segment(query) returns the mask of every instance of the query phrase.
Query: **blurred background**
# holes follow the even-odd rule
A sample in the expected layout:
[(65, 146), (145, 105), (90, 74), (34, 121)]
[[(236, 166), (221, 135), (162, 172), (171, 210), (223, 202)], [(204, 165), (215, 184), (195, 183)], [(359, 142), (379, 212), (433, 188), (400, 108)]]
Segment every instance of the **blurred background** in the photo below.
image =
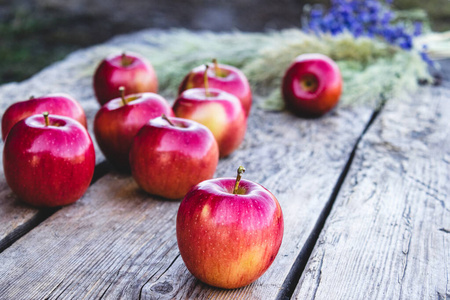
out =
[[(195, 30), (230, 31), (237, 30), (254, 32), (281, 29), (301, 26), (302, 13), (305, 5), (320, 4), (327, 6), (331, 2), (323, 0), (316, 1), (294, 0), (198, 0), (87, 0), (0, 0), (0, 84), (8, 82), (24, 80), (51, 63), (61, 59), (74, 50), (103, 42), (116, 35), (148, 28), (185, 28)], [(450, 31), (450, 0), (393, 0), (392, 8), (400, 10), (409, 10), (413, 13), (427, 13), (432, 31)]]

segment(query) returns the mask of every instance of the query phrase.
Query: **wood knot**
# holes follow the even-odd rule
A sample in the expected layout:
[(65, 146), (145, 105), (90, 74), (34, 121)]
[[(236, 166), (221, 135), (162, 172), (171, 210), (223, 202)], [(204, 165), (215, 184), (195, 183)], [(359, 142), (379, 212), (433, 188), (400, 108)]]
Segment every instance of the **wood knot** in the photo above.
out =
[(164, 282), (155, 284), (151, 289), (153, 291), (161, 294), (165, 294), (170, 293), (174, 289), (172, 285), (168, 282), (166, 281)]

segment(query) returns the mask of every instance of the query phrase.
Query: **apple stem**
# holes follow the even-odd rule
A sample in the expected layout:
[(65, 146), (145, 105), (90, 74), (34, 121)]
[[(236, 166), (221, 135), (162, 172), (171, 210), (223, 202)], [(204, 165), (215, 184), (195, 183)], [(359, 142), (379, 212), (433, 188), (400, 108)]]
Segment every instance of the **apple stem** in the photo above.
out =
[(175, 124), (173, 124), (169, 118), (164, 114), (161, 115), (162, 119), (166, 120), (171, 126), (175, 126)]
[(45, 123), (45, 126), (48, 127), (49, 125), (49, 114), (48, 112), (44, 112), (43, 114)]
[(35, 99), (35, 96), (33, 95), (32, 94), (29, 98), (29, 100), (31, 100)]
[(125, 52), (123, 52), (121, 58), (121, 63), (123, 67), (127, 67), (127, 66), (131, 65), (132, 61), (133, 60), (127, 57)]
[(216, 76), (219, 76), (220, 72), (220, 70), (217, 59), (215, 57), (213, 60), (212, 58), (212, 63), (213, 61)]
[(240, 181), (241, 179), (241, 175), (245, 172), (245, 168), (243, 166), (239, 166), (239, 168), (237, 170), (237, 175), (235, 185), (234, 187), (233, 194), (237, 194), (239, 186)]
[(121, 98), (124, 105), (127, 105), (127, 102), (125, 98), (125, 88), (124, 86), (120, 86), (119, 89)]
[(208, 78), (207, 74), (209, 66), (207, 65), (205, 65), (204, 80), (204, 85), (206, 97), (210, 97), (209, 86), (208, 82)]

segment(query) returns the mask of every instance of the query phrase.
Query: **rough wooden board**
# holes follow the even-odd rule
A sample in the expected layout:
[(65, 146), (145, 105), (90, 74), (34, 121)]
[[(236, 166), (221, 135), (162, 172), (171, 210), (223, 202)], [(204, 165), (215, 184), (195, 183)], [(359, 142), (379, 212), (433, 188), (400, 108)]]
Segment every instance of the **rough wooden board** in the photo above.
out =
[(419, 94), (396, 101), (389, 102), (361, 143), (349, 174), (317, 243), (314, 251), (294, 294), (296, 299), (450, 299), (450, 213), (449, 209), (450, 189), (450, 91), (444, 89), (431, 88), (422, 90)]
[[(0, 294), (9, 299), (35, 299), (49, 296), (53, 298), (63, 291), (72, 292), (75, 298), (79, 298), (86, 292), (93, 298), (98, 298), (108, 286), (104, 279), (120, 278), (122, 272), (130, 276), (135, 275), (133, 269), (143, 272), (153, 265), (148, 263), (150, 259), (144, 256), (149, 249), (151, 253), (163, 250), (162, 254), (174, 247), (171, 237), (165, 233), (174, 219), (174, 212), (178, 206), (178, 202), (159, 201), (151, 199), (138, 190), (132, 178), (115, 175), (107, 175), (91, 188), (83, 199), (73, 205), (63, 208), (34, 230), (1, 254), (2, 273), (8, 273), (0, 285)], [(102, 285), (100, 289), (88, 292), (98, 284)], [(83, 292), (76, 287), (87, 288)], [(168, 240), (173, 244), (165, 246)], [(157, 212), (158, 218), (152, 217)], [(159, 264), (156, 259), (153, 264)]]
[(91, 186), (86, 195), (76, 204), (62, 209), (3, 252), (0, 256), (0, 293), (10, 298), (21, 298), (25, 296), (33, 298), (94, 298), (102, 296), (108, 299), (135, 299), (141, 294), (145, 299), (156, 297), (166, 298), (249, 297), (267, 299), (275, 297), (330, 195), (354, 145), (370, 117), (372, 109), (360, 107), (352, 109), (338, 109), (333, 113), (317, 120), (303, 120), (286, 113), (268, 113), (258, 109), (252, 110), (248, 131), (243, 145), (228, 158), (220, 161), (215, 177), (234, 176), (237, 166), (244, 165), (247, 170), (245, 178), (260, 182), (277, 196), (284, 212), (286, 230), (283, 243), (278, 256), (273, 265), (263, 277), (248, 287), (228, 292), (204, 286), (191, 276), (180, 259), (175, 236), (175, 218), (179, 202), (168, 202), (156, 200), (138, 191), (134, 182), (130, 177), (108, 175)]

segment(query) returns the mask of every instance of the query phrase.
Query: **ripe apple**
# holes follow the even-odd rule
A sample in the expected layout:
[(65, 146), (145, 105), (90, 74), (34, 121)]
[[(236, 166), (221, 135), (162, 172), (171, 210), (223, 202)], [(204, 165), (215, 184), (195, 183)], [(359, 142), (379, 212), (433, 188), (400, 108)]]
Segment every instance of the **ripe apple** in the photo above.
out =
[(282, 211), (278, 202), (274, 195), (262, 186), (254, 182), (240, 179), (243, 168), (239, 167), (237, 179), (229, 178), (220, 178), (204, 181), (193, 187), (182, 200), (178, 211), (176, 225), (177, 242), (182, 258), (190, 272), (197, 278), (207, 284), (217, 287), (230, 289), (242, 287), (251, 283), (260, 277), (270, 266), (276, 257), (282, 241), (284, 226)]
[(302, 117), (319, 117), (332, 109), (338, 103), (342, 89), (342, 79), (340, 71), (337, 65), (333, 60), (326, 56), (321, 54), (304, 54), (297, 57), (287, 70), (282, 81), (282, 90), (283, 98), (287, 108), (296, 114)]
[(223, 157), (227, 156), (240, 146), (244, 138), (247, 126), (247, 118), (240, 102), (235, 96), (219, 89), (209, 88), (205, 72), (205, 88), (195, 88), (186, 90), (180, 94), (173, 105), (174, 114), (178, 117), (194, 120), (206, 126), (210, 129), (218, 143), (220, 156)]
[(133, 53), (123, 53), (121, 54), (112, 54), (101, 61), (96, 70), (93, 77), (93, 86), (96, 97), (99, 103), (102, 105), (108, 101), (115, 98), (120, 97), (119, 87), (124, 86), (127, 94), (131, 94), (147, 92), (151, 92), (156, 93), (158, 89), (158, 82), (156, 74), (150, 62), (138, 55)]
[(130, 162), (132, 175), (140, 187), (148, 193), (170, 199), (181, 199), (189, 190), (194, 185), (213, 176), (218, 163), (218, 147), (213, 135), (207, 127), (191, 120), (162, 116), (151, 120), (140, 129), (133, 141), (130, 152)]
[(60, 115), (70, 117), (80, 122), (83, 126), (87, 128), (86, 116), (84, 111), (80, 104), (75, 99), (68, 95), (64, 94), (51, 94), (49, 95), (36, 98), (32, 97), (28, 100), (17, 102), (8, 107), (8, 108), (3, 115), (2, 120), (2, 138), (4, 142), (8, 133), (13, 126), (15, 124), (19, 121), (35, 114), (40, 114), (45, 111), (46, 111), (53, 115)]
[(7, 182), (11, 189), (20, 199), (29, 204), (40, 207), (52, 207), (66, 205), (74, 202), (82, 196), (88, 187), (93, 176), (95, 165), (95, 153), (92, 141), (87, 131), (79, 122), (67, 117), (54, 115), (49, 116), (46, 111), (43, 115), (34, 115), (20, 121), (13, 126), (8, 135), (4, 147), (3, 158), (4, 172)]
[(198, 66), (190, 71), (185, 77), (179, 87), (178, 95), (179, 94), (188, 89), (195, 88), (204, 88), (204, 74), (206, 70), (209, 84), (209, 87), (220, 89), (236, 96), (241, 102), (245, 112), (245, 115), (248, 116), (252, 105), (252, 95), (250, 86), (248, 80), (242, 71), (235, 67), (223, 64), (218, 64), (216, 59), (214, 59), (212, 64), (209, 64), (207, 70), (205, 65)]
[(122, 87), (122, 93), (121, 97), (108, 101), (97, 113), (94, 120), (94, 131), (96, 139), (101, 150), (109, 161), (118, 169), (122, 171), (127, 171), (130, 169), (129, 162), (129, 152), (134, 137), (144, 124), (146, 124), (149, 120), (165, 114), (169, 116), (174, 116), (172, 109), (166, 100), (162, 97), (154, 93), (144, 93), (125, 96), (124, 88)]

